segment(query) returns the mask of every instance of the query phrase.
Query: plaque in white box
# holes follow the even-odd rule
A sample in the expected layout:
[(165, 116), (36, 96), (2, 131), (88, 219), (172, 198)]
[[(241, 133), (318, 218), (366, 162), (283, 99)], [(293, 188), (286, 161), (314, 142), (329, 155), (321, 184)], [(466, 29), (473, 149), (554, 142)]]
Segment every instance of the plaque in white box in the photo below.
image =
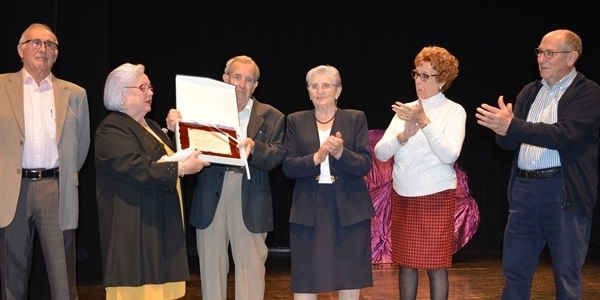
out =
[(246, 155), (243, 148), (239, 149), (236, 146), (241, 135), (235, 90), (235, 86), (224, 82), (204, 77), (176, 75), (176, 108), (182, 114), (182, 119), (175, 131), (176, 146), (178, 151), (192, 147), (202, 151), (200, 158), (213, 163), (247, 167)]

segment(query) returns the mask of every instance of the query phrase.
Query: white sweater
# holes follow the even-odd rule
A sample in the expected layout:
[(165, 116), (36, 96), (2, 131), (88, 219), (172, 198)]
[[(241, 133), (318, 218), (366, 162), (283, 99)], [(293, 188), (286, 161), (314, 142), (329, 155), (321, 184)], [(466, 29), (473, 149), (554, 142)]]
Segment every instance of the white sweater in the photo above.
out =
[[(450, 100), (442, 92), (428, 99), (423, 99), (422, 104), (426, 115), (430, 118), (430, 123), (410, 138), (404, 146), (400, 145), (396, 138), (398, 133), (404, 131), (404, 122), (395, 114), (380, 141), (376, 144), (374, 151), (376, 158), (381, 161), (386, 161), (394, 156), (393, 179), (393, 188), (399, 195), (413, 197), (433, 194), (448, 189), (456, 188), (457, 183), (453, 165), (460, 155), (465, 135), (466, 113), (461, 105)], [(418, 101), (412, 101), (409, 105), (415, 105)]]

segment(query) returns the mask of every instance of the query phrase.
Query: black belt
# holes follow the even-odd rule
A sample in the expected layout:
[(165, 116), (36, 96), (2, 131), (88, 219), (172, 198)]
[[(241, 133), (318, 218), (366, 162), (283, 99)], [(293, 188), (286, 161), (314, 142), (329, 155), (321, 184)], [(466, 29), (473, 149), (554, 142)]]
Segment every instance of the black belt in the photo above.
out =
[(519, 169), (518, 174), (519, 177), (530, 179), (539, 179), (550, 178), (560, 174), (562, 169), (561, 167), (554, 167), (552, 168), (541, 169), (535, 170), (523, 170)]
[(244, 173), (244, 167), (242, 166), (227, 166), (226, 169), (227, 172), (240, 173)]
[(45, 178), (55, 177), (59, 177), (59, 168), (56, 168), (52, 169), (22, 169), (22, 177), (25, 178), (33, 180), (39, 180)]

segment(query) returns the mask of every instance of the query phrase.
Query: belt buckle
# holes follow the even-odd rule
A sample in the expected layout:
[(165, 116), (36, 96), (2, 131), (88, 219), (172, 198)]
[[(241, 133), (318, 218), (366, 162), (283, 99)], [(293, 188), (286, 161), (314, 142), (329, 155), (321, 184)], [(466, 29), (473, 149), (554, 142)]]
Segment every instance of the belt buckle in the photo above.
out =
[(534, 171), (530, 171), (521, 169), (518, 169), (518, 171), (517, 176), (521, 178), (529, 179), (536, 178), (535, 173)]
[(523, 177), (527, 179), (532, 179), (536, 178), (536, 173), (533, 171), (524, 171), (522, 175), (525, 175), (521, 177)]
[(244, 171), (244, 166), (227, 166), (226, 169), (226, 171), (236, 173), (243, 173)]
[[(40, 171), (35, 171), (34, 175), (35, 174), (37, 174), (37, 177), (30, 177), (28, 176), (29, 179), (33, 181), (37, 181), (42, 179), (43, 178), (42, 176), (42, 172)], [(28, 173), (31, 174), (33, 173)]]
[[(336, 179), (337, 181), (337, 176), (335, 176), (331, 175), (330, 178), (331, 178), (331, 182), (334, 183), (335, 183)], [(316, 175), (315, 178), (317, 182), (321, 180), (320, 179), (321, 175)]]

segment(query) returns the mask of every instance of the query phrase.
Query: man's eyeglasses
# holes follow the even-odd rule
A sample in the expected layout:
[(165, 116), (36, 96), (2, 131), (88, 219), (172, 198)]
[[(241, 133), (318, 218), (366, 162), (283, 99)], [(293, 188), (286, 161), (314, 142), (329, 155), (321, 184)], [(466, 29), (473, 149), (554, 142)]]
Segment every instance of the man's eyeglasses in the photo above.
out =
[(43, 44), (47, 50), (56, 50), (58, 46), (58, 44), (50, 41), (44, 41), (37, 39), (32, 39), (25, 41), (21, 44), (28, 44), (34, 48), (35, 49), (39, 49), (42, 45)]
[(417, 70), (412, 70), (411, 73), (411, 77), (416, 80), (417, 76), (424, 82), (428, 80), (431, 76), (437, 76), (437, 74), (432, 74), (432, 75), (424, 73), (418, 73)]
[(324, 83), (320, 85), (318, 83), (309, 84), (307, 88), (311, 91), (315, 92), (318, 91), (319, 87), (323, 90), (323, 91), (328, 92), (334, 87), (339, 87), (339, 85), (327, 83)]
[(569, 53), (573, 51), (557, 51), (545, 50), (538, 48), (536, 48), (535, 51), (536, 56), (538, 56), (538, 57), (542, 54), (543, 54), (545, 58), (550, 59), (557, 53)]
[(148, 90), (153, 91), (154, 91), (154, 87), (152, 85), (148, 84), (140, 84), (142, 85), (135, 87), (137, 86), (128, 86), (123, 88), (137, 88), (141, 90), (143, 92), (147, 92)]

